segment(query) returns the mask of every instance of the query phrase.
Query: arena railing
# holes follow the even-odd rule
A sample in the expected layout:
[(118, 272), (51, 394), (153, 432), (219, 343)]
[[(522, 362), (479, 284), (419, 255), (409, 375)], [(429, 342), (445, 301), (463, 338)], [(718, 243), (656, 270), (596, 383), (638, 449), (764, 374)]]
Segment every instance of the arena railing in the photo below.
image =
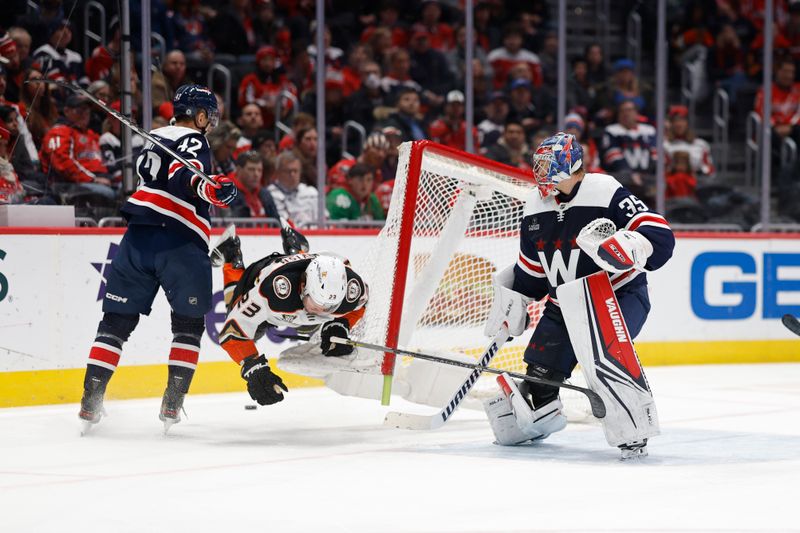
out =
[(782, 140), (780, 151), (780, 159), (781, 169), (791, 168), (794, 167), (797, 161), (797, 145), (791, 137), (787, 137)]
[(348, 151), (348, 131), (351, 129), (355, 130), (358, 135), (360, 140), (358, 144), (359, 150), (359, 155), (366, 138), (366, 129), (358, 121), (348, 120), (343, 124), (342, 137), (342, 159), (356, 159), (358, 154), (353, 154)]
[(163, 36), (156, 32), (152, 32), (151, 36), (151, 40), (156, 42), (159, 58), (159, 67), (163, 67), (167, 51), (166, 46), (166, 41)]
[(75, 217), (74, 221), (75, 223), (75, 227), (98, 227), (99, 225), (97, 221), (90, 217)]
[[(87, 2), (83, 9), (83, 43), (84, 57), (88, 57), (92, 55), (93, 46), (92, 42), (105, 46), (106, 42), (106, 8), (99, 2), (93, 0)], [(98, 29), (99, 33), (91, 29), (92, 15), (94, 11), (97, 15)]]
[(626, 45), (628, 58), (634, 61), (635, 74), (638, 79), (641, 73), (641, 54), (642, 32), (642, 20), (640, 14), (634, 11), (630, 13), (627, 20), (626, 33)]
[(757, 223), (751, 227), (750, 232), (767, 232), (790, 233), (800, 233), (800, 223), (770, 223), (765, 226), (761, 223)]
[(745, 184), (752, 187), (756, 185), (756, 177), (757, 169), (760, 163), (760, 156), (762, 141), (762, 137), (761, 118), (754, 110), (748, 114), (746, 121), (745, 146)]
[[(284, 135), (293, 133), (290, 126), (291, 118), (297, 113), (299, 106), (299, 101), (295, 95), (288, 91), (285, 90), (280, 93), (276, 103), (275, 118), (275, 140), (276, 144), (280, 142), (280, 140)], [(282, 114), (284, 100), (288, 100), (292, 102), (292, 107), (287, 117), (287, 121), (284, 121)]]
[(696, 65), (690, 62), (683, 62), (681, 68), (680, 93), (681, 103), (687, 106), (689, 114), (688, 120), (690, 128), (694, 129), (696, 118), (696, 97), (693, 87), (693, 81), (695, 77), (695, 73)]
[(686, 232), (742, 232), (743, 230), (741, 226), (737, 224), (727, 224), (723, 223), (715, 224), (714, 223), (708, 224), (694, 224), (670, 223), (670, 227), (675, 231)]
[(728, 94), (724, 89), (720, 88), (714, 93), (713, 103), (712, 136), (713, 149), (718, 175), (723, 176), (727, 176), (729, 151), (729, 137), (730, 103)]
[(215, 73), (219, 73), (222, 75), (224, 84), (223, 99), (227, 110), (231, 110), (231, 97), (232, 77), (230, 69), (221, 63), (214, 63), (209, 68), (207, 76), (207, 86), (213, 90), (214, 90)]

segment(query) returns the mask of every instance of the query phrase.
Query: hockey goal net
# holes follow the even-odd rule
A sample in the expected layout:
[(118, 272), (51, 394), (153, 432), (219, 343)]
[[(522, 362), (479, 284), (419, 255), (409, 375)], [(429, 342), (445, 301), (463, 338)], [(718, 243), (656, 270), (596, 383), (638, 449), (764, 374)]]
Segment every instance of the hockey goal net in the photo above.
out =
[[(394, 188), (386, 224), (357, 269), (370, 286), (370, 299), (365, 316), (352, 333), (355, 338), (368, 342), (466, 360), (476, 360), (486, 348), (489, 339), (482, 333), (493, 299), (492, 275), (516, 262), (519, 251), (519, 230), (526, 198), (537, 191), (529, 173), (428, 141), (401, 144)], [(383, 399), (388, 402), (388, 388), (414, 402), (440, 406), (445, 404), (468, 374), (468, 370), (384, 354), (381, 370), (384, 376), (394, 376), (384, 380)], [(493, 367), (524, 373), (523, 351), (531, 334), (527, 333), (507, 343), (491, 363)], [(494, 390), (494, 377), (485, 375), (474, 390), (485, 395)], [(535, 328), (544, 306), (543, 301), (530, 305), (531, 328)]]

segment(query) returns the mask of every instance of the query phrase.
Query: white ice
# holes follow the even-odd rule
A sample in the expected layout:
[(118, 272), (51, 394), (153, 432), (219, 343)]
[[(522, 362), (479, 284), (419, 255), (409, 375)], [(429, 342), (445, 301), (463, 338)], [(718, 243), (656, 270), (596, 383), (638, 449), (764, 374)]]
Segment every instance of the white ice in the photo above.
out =
[(108, 417), (88, 436), (80, 438), (76, 405), (0, 410), (0, 532), (136, 532), (288, 533), (293, 532), (696, 531), (800, 531), (798, 484), (800, 480), (800, 364), (650, 368), (648, 373), (661, 419), (662, 435), (651, 440), (649, 458), (621, 463), (618, 451), (607, 446), (599, 425), (572, 425), (538, 445), (513, 448), (497, 447), (481, 411), (460, 411), (441, 431), (415, 432), (385, 428), (380, 424), (387, 409), (371, 401), (342, 397), (323, 389), (290, 391), (283, 404), (245, 411), (246, 393), (187, 397), (188, 417), (163, 438), (156, 399), (106, 402)]

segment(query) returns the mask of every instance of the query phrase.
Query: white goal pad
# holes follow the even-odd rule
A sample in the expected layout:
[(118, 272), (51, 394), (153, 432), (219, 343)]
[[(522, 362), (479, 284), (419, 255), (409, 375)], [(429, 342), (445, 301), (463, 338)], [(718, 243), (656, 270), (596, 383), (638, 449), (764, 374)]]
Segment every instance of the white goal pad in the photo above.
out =
[(562, 285), (556, 289), (562, 312), (576, 356), (582, 368), (588, 387), (599, 395), (604, 401), (607, 411), (602, 423), (608, 443), (613, 446), (639, 441), (659, 434), (658, 416), (650, 388), (636, 353), (616, 297), (606, 272), (602, 271)]

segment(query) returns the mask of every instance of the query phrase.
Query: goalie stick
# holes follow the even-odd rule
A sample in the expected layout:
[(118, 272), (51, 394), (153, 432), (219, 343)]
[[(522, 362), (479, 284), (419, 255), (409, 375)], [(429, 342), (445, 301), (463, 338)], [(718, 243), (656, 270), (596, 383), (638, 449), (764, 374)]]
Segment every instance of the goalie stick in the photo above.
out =
[[(333, 337), (331, 342), (343, 343), (380, 352), (388, 352), (396, 354), (469, 369), (479, 369), (483, 372), (499, 375), (506, 374), (513, 378), (534, 383), (549, 385), (555, 387), (573, 390), (582, 394), (586, 395), (590, 404), (593, 416), (599, 419), (606, 416), (606, 407), (601, 397), (590, 389), (570, 384), (503, 370), (487, 366), (483, 367), (479, 364), (474, 364), (432, 355), (357, 341)], [(300, 335), (278, 334), (284, 338), (296, 340), (311, 340), (308, 335)]]
[[(171, 156), (204, 181), (212, 185), (216, 185), (215, 181), (201, 170), (196, 167), (179, 154), (165, 145), (149, 133), (145, 131), (130, 119), (107, 105), (101, 100), (82, 87), (58, 80), (42, 79), (24, 81), (24, 83), (49, 83), (79, 93), (134, 132), (148, 140)], [(282, 237), (285, 242), (294, 237), (296, 246), (300, 251), (307, 252), (309, 248), (308, 240), (293, 228), (285, 218), (279, 217)]]
[(795, 334), (800, 336), (800, 322), (797, 317), (791, 314), (784, 314), (781, 319), (784, 326), (788, 329)]

